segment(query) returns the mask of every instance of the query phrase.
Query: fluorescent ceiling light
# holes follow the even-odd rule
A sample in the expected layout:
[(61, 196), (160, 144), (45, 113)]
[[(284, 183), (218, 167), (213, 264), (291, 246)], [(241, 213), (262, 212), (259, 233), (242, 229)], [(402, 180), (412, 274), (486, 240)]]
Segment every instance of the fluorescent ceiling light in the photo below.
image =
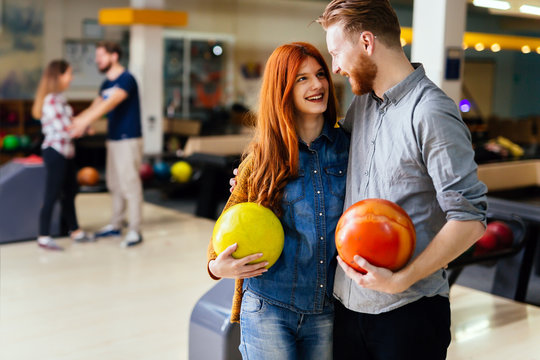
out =
[(489, 8), (501, 10), (506, 10), (510, 9), (511, 6), (510, 6), (509, 2), (505, 1), (495, 0), (473, 0), (473, 4), (476, 6)]
[(538, 15), (540, 16), (540, 7), (528, 5), (523, 5), (519, 8), (520, 12), (529, 14)]

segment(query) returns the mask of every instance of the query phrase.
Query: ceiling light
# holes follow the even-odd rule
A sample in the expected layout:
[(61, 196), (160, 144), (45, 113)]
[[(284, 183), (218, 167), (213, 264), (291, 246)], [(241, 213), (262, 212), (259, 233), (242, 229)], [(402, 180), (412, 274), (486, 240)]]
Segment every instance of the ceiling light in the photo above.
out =
[(511, 6), (510, 6), (509, 2), (505, 1), (495, 0), (473, 0), (473, 4), (478, 7), (483, 7), (501, 10), (506, 10), (510, 9)]
[(501, 50), (501, 46), (497, 43), (495, 43), (491, 45), (491, 51), (494, 52), (499, 52)]
[(482, 43), (478, 43), (475, 45), (475, 49), (478, 51), (483, 51), (485, 47), (484, 46)]
[(400, 38), (401, 46), (403, 47), (407, 45), (407, 41), (403, 38)]
[(522, 53), (526, 54), (531, 52), (531, 50), (529, 46), (527, 45), (523, 45), (521, 49)]
[(462, 45), (462, 49), (464, 50), (468, 49), (468, 47), (467, 43), (463, 42)]
[(536, 51), (539, 55), (540, 54), (540, 46), (536, 48)]
[(540, 7), (528, 5), (522, 5), (519, 9), (520, 12), (529, 14), (536, 15), (540, 16)]

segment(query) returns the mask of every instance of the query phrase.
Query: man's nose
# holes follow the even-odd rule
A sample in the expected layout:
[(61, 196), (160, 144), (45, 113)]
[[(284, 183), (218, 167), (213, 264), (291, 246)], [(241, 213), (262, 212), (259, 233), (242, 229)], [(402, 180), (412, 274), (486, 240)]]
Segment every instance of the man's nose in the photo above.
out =
[(339, 74), (339, 73), (341, 70), (339, 66), (337, 65), (335, 61), (333, 61), (332, 64), (332, 72), (335, 74)]

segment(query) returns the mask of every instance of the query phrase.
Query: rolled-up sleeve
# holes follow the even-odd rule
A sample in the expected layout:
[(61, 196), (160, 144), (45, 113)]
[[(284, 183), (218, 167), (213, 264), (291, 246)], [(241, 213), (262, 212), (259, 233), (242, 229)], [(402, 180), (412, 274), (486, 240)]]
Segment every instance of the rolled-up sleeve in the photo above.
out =
[(486, 224), (487, 200), (487, 186), (479, 180), (477, 174), (477, 165), (474, 161), (474, 151), (471, 144), (470, 133), (463, 121), (459, 118), (455, 104), (446, 102), (431, 102), (420, 115), (418, 124), (419, 128), (419, 143), (422, 148), (423, 159), (437, 193), (437, 199), (441, 209), (445, 212), (447, 220), (471, 221), (480, 221)]

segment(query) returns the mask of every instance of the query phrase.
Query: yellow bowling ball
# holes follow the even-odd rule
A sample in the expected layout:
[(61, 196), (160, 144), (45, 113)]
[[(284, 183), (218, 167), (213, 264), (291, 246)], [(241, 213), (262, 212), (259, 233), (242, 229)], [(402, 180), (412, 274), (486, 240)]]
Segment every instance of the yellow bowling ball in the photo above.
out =
[(215, 252), (219, 254), (232, 244), (237, 243), (238, 245), (237, 250), (231, 255), (235, 258), (242, 258), (248, 255), (259, 253), (263, 253), (262, 257), (253, 263), (268, 261), (266, 268), (270, 268), (278, 259), (283, 249), (284, 243), (284, 232), (279, 219), (272, 211), (265, 207), (254, 203), (247, 202), (237, 204), (231, 207), (221, 214), (216, 223), (213, 232), (213, 244)]
[(177, 161), (171, 168), (171, 175), (174, 180), (179, 182), (182, 183), (188, 182), (191, 178), (193, 171), (191, 166), (188, 162), (184, 161)]

